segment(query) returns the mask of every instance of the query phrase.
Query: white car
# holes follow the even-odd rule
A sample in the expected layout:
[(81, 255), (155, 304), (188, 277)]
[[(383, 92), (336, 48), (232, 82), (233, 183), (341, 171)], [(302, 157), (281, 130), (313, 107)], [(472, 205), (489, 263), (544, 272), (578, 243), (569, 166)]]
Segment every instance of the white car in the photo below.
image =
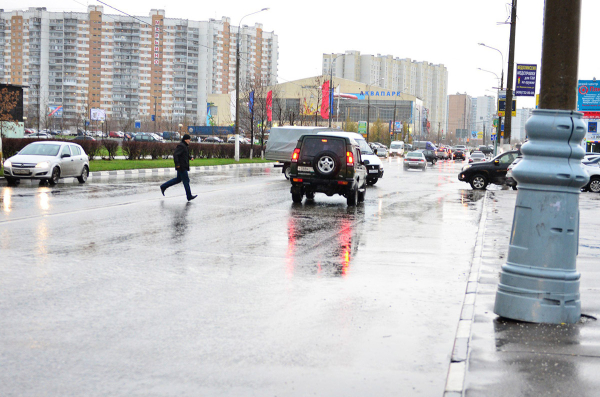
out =
[(427, 161), (423, 152), (415, 151), (407, 153), (403, 161), (403, 170), (407, 170), (410, 168), (419, 168), (424, 171), (427, 169)]
[(51, 139), (52, 137), (49, 133), (41, 132), (36, 132), (38, 133), (33, 133), (23, 136), (26, 138), (45, 139)]
[(404, 152), (404, 142), (402, 141), (392, 141), (390, 145), (389, 154), (391, 156), (402, 156)]
[(54, 185), (58, 182), (60, 178), (71, 177), (76, 177), (81, 184), (87, 181), (89, 173), (89, 159), (82, 147), (75, 143), (70, 142), (48, 141), (46, 142), (35, 142), (26, 146), (16, 155), (11, 157), (4, 162), (4, 177), (10, 185), (14, 185), (21, 179), (31, 179), (46, 180), (50, 185)]
[(163, 137), (155, 133), (151, 133), (150, 135), (156, 138), (156, 140), (160, 142), (164, 142), (165, 141)]
[(588, 184), (582, 188), (583, 191), (587, 191), (596, 193), (600, 193), (600, 166), (597, 164), (593, 165), (583, 165), (583, 167), (588, 174), (590, 178)]

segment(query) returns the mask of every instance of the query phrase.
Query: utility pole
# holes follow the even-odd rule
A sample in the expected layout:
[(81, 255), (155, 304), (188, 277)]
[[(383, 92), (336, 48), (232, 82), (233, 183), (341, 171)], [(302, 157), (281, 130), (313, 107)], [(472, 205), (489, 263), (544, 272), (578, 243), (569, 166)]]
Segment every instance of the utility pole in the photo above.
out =
[(507, 90), (506, 88), (506, 116), (504, 136), (504, 142), (510, 143), (511, 137), (512, 115), (513, 85), (515, 41), (516, 25), (517, 17), (516, 13), (517, 7), (517, 0), (512, 0), (511, 20), (510, 39), (508, 63)]
[(522, 146), (523, 159), (513, 170), (513, 175), (519, 184), (507, 261), (502, 267), (493, 313), (503, 317), (528, 322), (557, 324), (578, 322), (581, 314), (579, 287), (580, 274), (576, 269), (576, 259), (579, 240), (579, 202), (580, 188), (588, 183), (590, 177), (580, 164), (585, 152), (579, 144), (586, 134), (583, 114), (575, 111), (577, 100), (577, 80), (581, 10), (581, 0), (572, 0), (566, 3), (562, 0), (545, 0), (540, 97), (540, 109), (535, 109), (526, 126), (529, 141)]

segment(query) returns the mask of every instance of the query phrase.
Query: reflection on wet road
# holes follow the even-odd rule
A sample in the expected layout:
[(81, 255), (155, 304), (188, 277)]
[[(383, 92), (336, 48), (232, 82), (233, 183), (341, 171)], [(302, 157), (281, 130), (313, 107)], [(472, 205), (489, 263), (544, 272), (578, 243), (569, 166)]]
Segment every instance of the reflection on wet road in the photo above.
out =
[(188, 204), (180, 184), (161, 195), (158, 187), (166, 178), (110, 179), (84, 185), (70, 184), (47, 187), (28, 185), (0, 188), (0, 309), (4, 315), (0, 318), (0, 395), (121, 395), (161, 393), (162, 389), (190, 395), (442, 395), (484, 196), (456, 179), (461, 163), (442, 162), (424, 172), (404, 171), (398, 158), (385, 161), (385, 177), (367, 190), (365, 204), (349, 209), (343, 197), (316, 194), (314, 202), (292, 203), (288, 181), (274, 168), (239, 169), (191, 175), (191, 188), (198, 198)]

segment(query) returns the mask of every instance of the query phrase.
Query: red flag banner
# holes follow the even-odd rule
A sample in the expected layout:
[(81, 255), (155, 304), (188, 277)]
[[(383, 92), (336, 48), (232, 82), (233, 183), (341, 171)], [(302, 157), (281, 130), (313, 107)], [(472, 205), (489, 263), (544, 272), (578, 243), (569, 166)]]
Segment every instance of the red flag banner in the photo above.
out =
[(329, 118), (330, 86), (330, 81), (327, 81), (323, 84), (322, 89), (321, 114), (321, 115), (323, 119), (327, 119)]
[(272, 121), (272, 91), (269, 91), (267, 95), (266, 103), (267, 115), (267, 121)]

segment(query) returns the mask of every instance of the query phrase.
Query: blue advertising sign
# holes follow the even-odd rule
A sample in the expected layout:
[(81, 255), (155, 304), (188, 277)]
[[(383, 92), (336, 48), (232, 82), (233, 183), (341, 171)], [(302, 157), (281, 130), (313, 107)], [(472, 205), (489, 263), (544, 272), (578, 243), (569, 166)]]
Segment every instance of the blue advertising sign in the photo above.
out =
[(49, 117), (58, 118), (62, 118), (63, 107), (61, 106), (48, 106), (49, 110), (49, 114), (48, 115)]
[(141, 121), (135, 121), (135, 128), (139, 128), (137, 129), (141, 128)]
[(533, 64), (518, 64), (517, 67), (516, 76), (517, 80), (515, 90), (515, 96), (535, 96), (536, 76), (537, 69), (537, 65)]
[(600, 111), (600, 81), (590, 80), (578, 80), (578, 92), (577, 111)]

